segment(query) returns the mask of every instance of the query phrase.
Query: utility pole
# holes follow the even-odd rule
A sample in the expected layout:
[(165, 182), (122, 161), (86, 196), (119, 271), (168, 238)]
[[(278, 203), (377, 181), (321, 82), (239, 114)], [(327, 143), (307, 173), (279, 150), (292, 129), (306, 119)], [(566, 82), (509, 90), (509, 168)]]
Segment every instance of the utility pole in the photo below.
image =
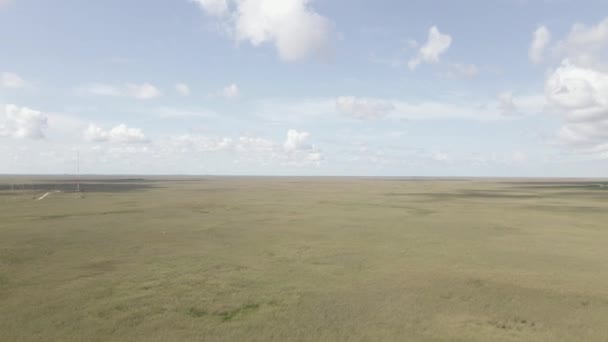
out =
[(79, 193), (80, 191), (80, 173), (79, 156), (79, 151), (77, 151), (77, 181), (76, 192)]

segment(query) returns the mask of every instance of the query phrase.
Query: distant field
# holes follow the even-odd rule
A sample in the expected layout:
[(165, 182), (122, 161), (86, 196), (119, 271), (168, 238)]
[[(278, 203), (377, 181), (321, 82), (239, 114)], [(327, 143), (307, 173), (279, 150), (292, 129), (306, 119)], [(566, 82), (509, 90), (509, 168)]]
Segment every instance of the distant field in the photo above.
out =
[(197, 178), (83, 177), (83, 196), (74, 193), (75, 179), (66, 177), (6, 177), (0, 177), (0, 341), (608, 341), (608, 182), (593, 180), (499, 180), (364, 178), (289, 178), (203, 177)]

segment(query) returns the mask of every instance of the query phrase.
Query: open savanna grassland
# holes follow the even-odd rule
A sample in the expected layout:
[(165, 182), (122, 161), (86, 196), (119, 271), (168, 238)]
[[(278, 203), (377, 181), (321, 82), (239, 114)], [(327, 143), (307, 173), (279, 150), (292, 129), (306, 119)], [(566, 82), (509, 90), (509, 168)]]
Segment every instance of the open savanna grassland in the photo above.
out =
[[(0, 341), (608, 341), (608, 183), (597, 180), (498, 180), (363, 178), (281, 178), (229, 177), (119, 179), (83, 179), (84, 197), (66, 191), (75, 189), (74, 182), (60, 177), (2, 177), (0, 184)], [(10, 192), (10, 182), (25, 184)], [(52, 192), (40, 202), (32, 199)]]

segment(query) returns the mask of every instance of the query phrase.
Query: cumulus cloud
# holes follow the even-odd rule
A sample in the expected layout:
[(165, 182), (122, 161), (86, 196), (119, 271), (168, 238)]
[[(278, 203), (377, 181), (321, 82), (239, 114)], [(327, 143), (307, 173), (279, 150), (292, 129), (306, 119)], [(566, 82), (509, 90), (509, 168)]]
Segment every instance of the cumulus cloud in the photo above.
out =
[(86, 140), (93, 142), (99, 142), (108, 141), (109, 139), (109, 134), (100, 127), (92, 124), (90, 124), (84, 132), (83, 134)]
[(178, 152), (186, 152), (190, 150), (193, 150), (197, 152), (207, 152), (227, 150), (234, 146), (234, 140), (228, 137), (216, 138), (199, 135), (185, 134), (186, 135), (175, 136), (170, 138), (166, 145), (176, 148)]
[(139, 143), (146, 142), (147, 140), (143, 133), (141, 129), (137, 128), (130, 128), (123, 124), (121, 124), (109, 130), (109, 141), (114, 142), (129, 144), (134, 143)]
[[(313, 166), (321, 163), (324, 159), (322, 152), (311, 143), (309, 133), (292, 129), (288, 130), (284, 141), (274, 141), (261, 136), (242, 135), (234, 137), (226, 136), (210, 136), (199, 134), (187, 134), (164, 137), (155, 141), (151, 141), (146, 138), (140, 129), (130, 128), (123, 124), (107, 130), (91, 123), (83, 133), (85, 139), (90, 142), (101, 143), (114, 143), (105, 147), (98, 145), (100, 149), (124, 152), (127, 147), (132, 151), (141, 151), (130, 149), (139, 145), (147, 147), (145, 152), (162, 159), (181, 157), (188, 158), (196, 158), (202, 156), (230, 157), (236, 162), (257, 165)], [(142, 145), (137, 143), (147, 143)]]
[(0, 108), (0, 136), (7, 136), (15, 138), (30, 139), (43, 139), (45, 136), (44, 131), (47, 127), (47, 116), (42, 113), (42, 112), (25, 107), (19, 107), (12, 104), (5, 105), (3, 112)]
[(287, 152), (292, 152), (300, 150), (306, 150), (311, 148), (311, 145), (307, 143), (310, 135), (308, 132), (299, 132), (294, 129), (290, 129), (287, 133), (286, 139), (283, 145), (284, 150)]
[(316, 12), (310, 5), (311, 0), (194, 0), (204, 12), (219, 19), (226, 26), (237, 41), (247, 41), (253, 45), (257, 46), (267, 43), (274, 45), (280, 57), (283, 61), (291, 62), (305, 59), (311, 56), (325, 56), (328, 52), (331, 29), (331, 24), (329, 20)]
[[(562, 117), (564, 121), (560, 130), (557, 135), (559, 142), (571, 147), (588, 151), (593, 150), (608, 143), (608, 104), (608, 66), (605, 62), (608, 50), (608, 17), (595, 25), (575, 24), (567, 35), (553, 46), (554, 57), (561, 58), (562, 62), (550, 72), (545, 82), (545, 97), (550, 106), (548, 110)], [(540, 27), (535, 33), (535, 38), (530, 51), (530, 58), (536, 62), (542, 61), (542, 53), (550, 39), (550, 34), (544, 27)]]
[(417, 55), (408, 61), (408, 67), (412, 70), (416, 69), (421, 63), (436, 63), (440, 61), (440, 56), (448, 50), (452, 42), (452, 37), (449, 35), (441, 33), (436, 26), (432, 26), (429, 31), (427, 42), (420, 48)]
[(323, 154), (313, 145), (309, 141), (310, 135), (308, 132), (298, 131), (294, 129), (289, 129), (286, 135), (286, 139), (282, 146), (285, 153), (282, 159), (288, 164), (291, 165), (300, 166), (313, 164), (314, 165), (319, 165), (324, 159)]
[(272, 141), (261, 137), (245, 136), (240, 136), (235, 138), (231, 137), (212, 137), (203, 135), (188, 134), (172, 137), (169, 140), (168, 145), (178, 149), (179, 152), (188, 152), (193, 150), (199, 152), (213, 152), (226, 151), (241, 154), (271, 154), (277, 151), (278, 145)]
[(107, 142), (124, 144), (144, 143), (148, 141), (140, 128), (130, 128), (123, 124), (116, 126), (108, 131), (104, 130), (100, 127), (92, 124), (90, 124), (84, 132), (84, 136), (87, 141), (94, 142)]
[(274, 153), (277, 149), (277, 144), (276, 144), (270, 140), (260, 137), (242, 136), (235, 140), (235, 143), (233, 147), (235, 151), (242, 153)]
[(83, 93), (102, 96), (127, 97), (143, 100), (153, 99), (161, 95), (160, 90), (154, 86), (148, 83), (139, 84), (127, 83), (123, 85), (116, 85), (95, 83), (83, 87), (79, 90)]
[(566, 118), (571, 121), (593, 120), (608, 115), (608, 99), (605, 94), (608, 94), (608, 76), (606, 73), (589, 68), (580, 67), (566, 60), (554, 72), (547, 81), (546, 86), (546, 93), (548, 97), (553, 103), (566, 110)]
[(300, 132), (291, 128), (287, 133), (285, 142), (276, 142), (266, 138), (246, 135), (235, 137), (211, 137), (203, 135), (196, 135), (188, 134), (169, 138), (159, 144), (164, 152), (168, 154), (187, 154), (191, 152), (212, 153), (229, 153), (236, 157), (235, 161), (262, 164), (268, 164), (277, 163), (285, 165), (297, 166), (316, 165), (323, 161), (323, 156), (320, 150), (309, 143), (310, 134), (306, 132)]
[(144, 84), (126, 84), (127, 94), (130, 96), (137, 99), (151, 99), (160, 96), (160, 91), (154, 86), (145, 82)]
[[(0, 75), (0, 87), (9, 88), (22, 88), (26, 86), (26, 84), (25, 80), (21, 78), (18, 74), (10, 72), (1, 72)], [(1, 0), (0, 3), (1, 5)]]
[(237, 98), (240, 94), (240, 92), (239, 88), (235, 83), (228, 85), (223, 88), (220, 93), (221, 96), (227, 99), (233, 99)]
[(555, 67), (549, 74), (545, 82), (545, 97), (550, 105), (548, 109), (562, 117), (564, 121), (562, 126), (557, 135), (559, 142), (578, 150), (593, 151), (608, 144), (608, 98), (608, 65), (606, 61), (608, 49), (608, 17), (595, 25), (575, 24), (567, 35), (556, 43), (553, 49), (554, 56), (562, 59), (561, 64)]
[(575, 24), (567, 36), (556, 44), (555, 50), (559, 56), (567, 59), (574, 64), (584, 67), (600, 68), (606, 70), (608, 66), (606, 62), (608, 55), (608, 18), (606, 18), (596, 25), (589, 26), (582, 24)]
[(536, 64), (542, 63), (544, 56), (545, 50), (549, 44), (551, 39), (551, 34), (549, 30), (544, 26), (540, 26), (533, 34), (533, 40), (529, 49), (529, 57), (532, 62)]
[(577, 145), (588, 145), (599, 144), (608, 142), (608, 93), (608, 73), (590, 68), (580, 67), (566, 60), (552, 74), (546, 81), (545, 89), (547, 98), (557, 113), (563, 116), (565, 123), (559, 134), (562, 141)]
[(343, 96), (336, 99), (336, 109), (343, 114), (360, 119), (373, 119), (385, 117), (390, 112), (396, 108), (391, 102), (383, 100), (366, 98), (359, 98), (351, 96)]
[(199, 5), (201, 9), (210, 15), (215, 16), (222, 16), (228, 13), (228, 0), (191, 0)]
[(561, 58), (562, 62), (549, 73), (545, 82), (545, 96), (550, 106), (546, 109), (561, 116), (563, 120), (563, 125), (557, 134), (558, 142), (572, 149), (586, 153), (596, 153), (608, 146), (608, 90), (608, 66), (606, 62), (608, 55), (608, 17), (595, 25), (575, 24), (567, 35), (556, 43), (552, 50), (555, 57)]
[(189, 96), (191, 92), (189, 87), (187, 84), (183, 83), (179, 83), (175, 85), (175, 89), (178, 94), (182, 96)]

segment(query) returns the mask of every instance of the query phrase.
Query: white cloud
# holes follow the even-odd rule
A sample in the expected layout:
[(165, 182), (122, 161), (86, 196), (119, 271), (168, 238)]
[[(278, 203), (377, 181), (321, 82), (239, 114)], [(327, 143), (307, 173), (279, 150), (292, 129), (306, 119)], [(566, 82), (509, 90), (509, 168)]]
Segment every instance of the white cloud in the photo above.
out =
[(431, 154), (431, 159), (438, 162), (446, 162), (450, 161), (450, 159), (449, 155), (444, 152), (440, 151), (438, 151)]
[(452, 42), (452, 37), (446, 34), (442, 34), (436, 26), (432, 26), (429, 31), (428, 40), (419, 50), (417, 56), (411, 59), (408, 63), (409, 68), (412, 70), (416, 69), (421, 63), (435, 63), (439, 62), (440, 56), (448, 50)]
[(307, 160), (311, 162), (317, 163), (322, 161), (324, 159), (323, 155), (319, 152), (312, 152), (307, 155)]
[(156, 141), (148, 141), (140, 130), (131, 128), (124, 125), (117, 126), (108, 131), (91, 123), (83, 133), (87, 141), (96, 143), (111, 142), (116, 144), (106, 147), (96, 146), (107, 151), (113, 151), (121, 155), (125, 153), (124, 148), (135, 143), (147, 142), (146, 147), (147, 153), (163, 160), (179, 157), (194, 158), (205, 156), (215, 156), (219, 158), (225, 158), (229, 156), (239, 163), (249, 163), (253, 165), (268, 165), (303, 166), (320, 164), (324, 159), (322, 152), (310, 143), (310, 134), (292, 129), (287, 131), (285, 142), (278, 142), (263, 137), (244, 135), (235, 137), (223, 136), (210, 136), (198, 134), (188, 134), (164, 137)]
[[(428, 106), (435, 109), (429, 113), (433, 119), (446, 118), (455, 118), (484, 121), (489, 120), (510, 120), (514, 119), (505, 117), (504, 106), (500, 108), (505, 102), (508, 103), (513, 102), (513, 107), (509, 105), (505, 108), (511, 108), (516, 111), (510, 114), (516, 113), (522, 116), (531, 116), (543, 113), (546, 104), (546, 100), (543, 94), (515, 95), (508, 95), (506, 97), (504, 92), (501, 100), (500, 96), (497, 101), (495, 100), (478, 103), (471, 102), (467, 103), (437, 103), (433, 106)], [(440, 115), (441, 108), (446, 111), (446, 115)], [(428, 107), (425, 104), (422, 108)]]
[(583, 148), (583, 149), (595, 147), (602, 145), (605, 145), (608, 140), (608, 120), (600, 120), (595, 122), (588, 122), (568, 123), (562, 126), (558, 134), (559, 142), (569, 145), (576, 148)]
[(188, 154), (192, 152), (209, 153), (227, 153), (232, 154), (236, 162), (241, 163), (269, 164), (278, 163), (283, 165), (296, 166), (317, 165), (324, 159), (321, 152), (308, 142), (310, 133), (290, 129), (287, 133), (285, 142), (280, 143), (261, 137), (250, 136), (228, 137), (212, 137), (201, 135), (194, 135), (190, 134), (172, 137), (163, 141), (159, 145), (164, 154)]
[(578, 153), (600, 153), (601, 147), (608, 145), (608, 93), (608, 65), (606, 61), (608, 57), (608, 17), (597, 24), (589, 26), (579, 23), (574, 25), (566, 37), (558, 41), (553, 48), (554, 57), (562, 58), (562, 63), (549, 73), (545, 83), (545, 97), (550, 105), (549, 110), (563, 118), (563, 125), (557, 134), (558, 142)]
[(95, 142), (99, 142), (108, 141), (109, 139), (109, 134), (100, 127), (92, 124), (90, 124), (84, 132), (83, 134), (86, 140), (88, 141)]
[(130, 128), (123, 124), (116, 126), (110, 130), (106, 131), (96, 125), (90, 124), (84, 132), (84, 136), (87, 141), (94, 142), (108, 142), (124, 144), (144, 143), (148, 141), (140, 128)]
[(508, 116), (516, 114), (518, 110), (514, 100), (513, 93), (508, 91), (507, 92), (503, 92), (499, 94), (498, 99), (499, 100), (498, 107), (502, 115)]
[[(383, 118), (390, 121), (417, 120), (463, 120), (480, 121), (511, 120), (514, 119), (505, 117), (499, 109), (500, 105), (499, 99), (481, 99), (477, 101), (463, 101), (459, 99), (452, 101), (427, 101), (415, 102), (389, 98), (357, 97), (346, 96), (340, 101), (336, 98), (315, 98), (300, 100), (267, 100), (257, 102), (252, 110), (254, 115), (272, 123), (279, 123), (293, 125), (315, 124), (322, 120), (332, 120), (336, 123), (348, 120), (356, 115), (360, 118), (369, 119)], [(518, 113), (525, 115), (533, 115), (542, 113), (546, 103), (545, 95), (539, 94), (513, 96), (513, 102), (517, 105)]]
[(79, 89), (80, 92), (95, 95), (104, 96), (125, 97), (129, 97), (142, 100), (152, 99), (162, 95), (159, 89), (148, 83), (139, 84), (127, 83), (123, 86), (107, 84), (95, 83), (83, 87)]
[(571, 62), (582, 67), (591, 67), (595, 68), (608, 69), (608, 65), (606, 61), (608, 57), (608, 18), (606, 18), (595, 26), (588, 26), (581, 24), (575, 24), (572, 28), (567, 37), (557, 43), (555, 50), (560, 57), (568, 59)]
[(551, 34), (549, 30), (544, 26), (540, 26), (533, 34), (533, 40), (531, 45), (529, 49), (529, 57), (532, 62), (536, 64), (542, 63), (544, 56), (545, 50), (550, 42), (551, 38)]
[(0, 136), (8, 136), (16, 138), (43, 139), (45, 136), (43, 131), (47, 126), (47, 116), (42, 113), (42, 112), (25, 107), (19, 107), (13, 104), (9, 104), (4, 107), (3, 114), (0, 110)]
[(229, 99), (233, 99), (237, 98), (240, 94), (240, 92), (239, 87), (235, 84), (230, 84), (222, 89), (221, 94), (224, 98)]
[(303, 166), (311, 164), (318, 165), (324, 160), (323, 154), (316, 147), (309, 143), (310, 134), (307, 132), (300, 132), (294, 129), (290, 129), (287, 133), (285, 142), (283, 144), (283, 150), (285, 155), (280, 156), (284, 163), (294, 166)]
[(234, 142), (232, 138), (215, 138), (199, 135), (186, 134), (186, 135), (171, 137), (166, 145), (167, 145), (175, 149), (179, 152), (186, 152), (190, 150), (193, 150), (197, 152), (206, 152), (227, 150), (234, 146)]
[(308, 132), (299, 132), (293, 129), (289, 129), (287, 133), (286, 139), (283, 145), (285, 152), (292, 152), (300, 150), (307, 150), (311, 148), (311, 145), (306, 142), (310, 136)]
[(579, 121), (594, 120), (608, 115), (608, 108), (608, 74), (591, 68), (580, 67), (566, 60), (561, 66), (554, 71), (547, 81), (546, 86), (546, 93), (548, 98), (552, 103), (565, 110), (566, 118), (570, 121)]
[(147, 142), (147, 140), (141, 129), (137, 128), (128, 128), (125, 124), (120, 124), (110, 130), (109, 135), (109, 139), (111, 142), (126, 143), (126, 144)]
[(608, 142), (608, 95), (608, 73), (593, 69), (578, 66), (568, 61), (564, 61), (560, 67), (556, 69), (546, 82), (546, 95), (549, 102), (553, 105), (553, 109), (564, 117), (565, 123), (558, 135), (563, 142), (576, 145), (596, 145)]
[(95, 83), (81, 88), (81, 92), (85, 92), (93, 95), (110, 96), (121, 96), (123, 95), (119, 87), (111, 85)]
[(196, 0), (202, 9), (208, 14), (219, 18), (237, 41), (247, 41), (255, 46), (267, 43), (274, 44), (281, 59), (288, 62), (302, 60), (314, 55), (323, 57), (328, 51), (331, 27), (330, 21), (316, 12), (309, 4), (312, 0), (234, 0), (230, 1), (210, 0)]
[(22, 88), (26, 86), (26, 84), (25, 80), (15, 73), (9, 72), (4, 72), (0, 73), (0, 87), (11, 88)]
[[(502, 103), (500, 99), (479, 103), (472, 102), (468, 103), (434, 102), (423, 102), (417, 103), (394, 100), (377, 100), (389, 102), (395, 107), (387, 116), (388, 119), (399, 120), (436, 120), (453, 119), (483, 121), (498, 120), (504, 120), (503, 111), (500, 110)], [(544, 97), (532, 95), (528, 96), (514, 97), (511, 95), (510, 101), (519, 105), (518, 112), (531, 115), (540, 113), (545, 103)]]
[(184, 83), (179, 83), (175, 85), (175, 89), (179, 95), (184, 96), (189, 96), (191, 92), (191, 91), (188, 85)]
[(277, 149), (277, 145), (273, 142), (267, 139), (259, 137), (241, 136), (235, 142), (233, 147), (235, 151), (242, 153), (271, 153)]
[(193, 2), (197, 3), (204, 11), (210, 15), (220, 17), (228, 13), (228, 0), (190, 0)]
[(130, 96), (137, 99), (150, 99), (155, 98), (161, 95), (160, 91), (154, 86), (147, 83), (145, 83), (140, 85), (136, 84), (126, 84), (127, 94)]
[(336, 107), (341, 113), (360, 119), (373, 119), (385, 117), (390, 112), (396, 108), (391, 102), (377, 99), (363, 98), (358, 98), (351, 96), (343, 96), (336, 99)]

